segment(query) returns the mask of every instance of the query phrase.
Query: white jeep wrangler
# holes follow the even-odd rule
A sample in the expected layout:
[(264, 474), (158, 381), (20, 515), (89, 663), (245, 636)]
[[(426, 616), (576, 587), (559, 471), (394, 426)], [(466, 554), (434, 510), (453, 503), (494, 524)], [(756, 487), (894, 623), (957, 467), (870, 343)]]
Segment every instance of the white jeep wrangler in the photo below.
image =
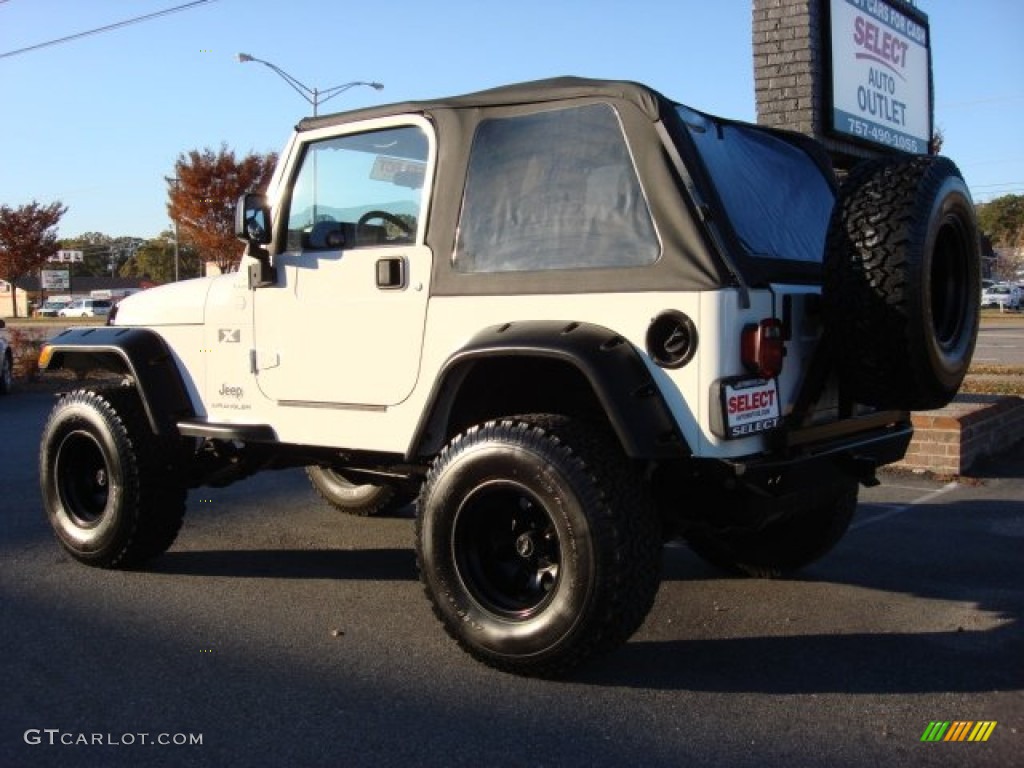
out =
[(284, 151), (267, 195), (246, 195), (239, 203), (236, 229), (248, 246), (239, 272), (165, 286), (124, 299), (111, 328), (68, 330), (44, 347), (41, 368), (104, 369), (125, 375), (122, 387), (72, 392), (58, 400), (42, 437), (40, 464), (44, 505), (62, 547), (84, 564), (132, 568), (169, 548), (181, 525), (188, 488), (229, 483), (264, 469), (305, 466), (319, 492), (340, 509), (364, 515), (416, 499), (415, 545), (422, 583), (440, 621), (466, 651), (489, 665), (524, 674), (552, 675), (626, 640), (642, 623), (658, 590), (662, 543), (680, 535), (705, 559), (729, 569), (765, 577), (798, 568), (826, 553), (844, 534), (856, 504), (858, 483), (872, 483), (876, 467), (902, 458), (911, 435), (908, 410), (941, 406), (955, 395), (969, 364), (979, 324), (978, 236), (970, 194), (952, 162), (940, 157), (904, 156), (868, 163), (851, 173), (840, 191), (824, 150), (809, 138), (704, 115), (639, 84), (562, 78), (434, 101), (406, 103), (302, 120)]

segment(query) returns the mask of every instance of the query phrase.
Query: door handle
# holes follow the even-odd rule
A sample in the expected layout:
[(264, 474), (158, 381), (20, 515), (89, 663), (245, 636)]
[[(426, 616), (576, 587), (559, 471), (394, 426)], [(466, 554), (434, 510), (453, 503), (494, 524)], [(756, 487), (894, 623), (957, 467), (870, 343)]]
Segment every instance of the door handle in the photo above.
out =
[(376, 284), (378, 288), (394, 290), (404, 288), (406, 284), (407, 272), (405, 257), (379, 259), (376, 263)]

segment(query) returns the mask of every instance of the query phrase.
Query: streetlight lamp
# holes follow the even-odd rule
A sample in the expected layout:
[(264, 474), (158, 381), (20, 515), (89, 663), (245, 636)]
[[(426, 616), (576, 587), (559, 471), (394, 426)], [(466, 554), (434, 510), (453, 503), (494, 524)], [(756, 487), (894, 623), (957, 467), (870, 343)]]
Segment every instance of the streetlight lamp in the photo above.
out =
[(237, 58), (240, 63), (253, 62), (261, 63), (271, 69), (281, 77), (295, 90), (313, 106), (313, 116), (317, 116), (319, 105), (345, 91), (357, 86), (367, 86), (379, 91), (385, 86), (378, 82), (354, 81), (322, 90), (308, 87), (286, 72), (270, 62), (254, 57), (246, 53), (238, 53)]

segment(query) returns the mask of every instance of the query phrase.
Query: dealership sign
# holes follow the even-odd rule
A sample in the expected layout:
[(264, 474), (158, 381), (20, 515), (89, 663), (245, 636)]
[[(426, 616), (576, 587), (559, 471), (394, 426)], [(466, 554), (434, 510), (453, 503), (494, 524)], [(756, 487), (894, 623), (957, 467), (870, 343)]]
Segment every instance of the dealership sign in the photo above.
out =
[(68, 270), (41, 270), (41, 284), (43, 289), (48, 291), (61, 290), (70, 290), (70, 274)]
[(926, 16), (897, 0), (827, 0), (830, 12), (831, 87), (831, 125), (833, 132), (859, 140), (913, 153), (927, 154), (932, 131), (932, 98), (930, 76), (930, 33)]

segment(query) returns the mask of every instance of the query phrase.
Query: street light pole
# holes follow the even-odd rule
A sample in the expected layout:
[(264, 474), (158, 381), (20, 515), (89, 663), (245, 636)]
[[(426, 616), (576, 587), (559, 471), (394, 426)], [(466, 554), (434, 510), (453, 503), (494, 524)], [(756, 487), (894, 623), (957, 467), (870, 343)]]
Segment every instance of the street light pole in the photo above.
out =
[[(174, 238), (174, 278), (175, 282), (179, 282), (179, 247), (178, 224), (176, 216), (172, 222)], [(169, 184), (174, 184), (176, 190), (180, 180), (178, 177), (165, 177), (165, 181)]]
[(237, 58), (240, 63), (253, 62), (261, 63), (271, 69), (283, 79), (313, 107), (313, 116), (317, 116), (319, 105), (336, 96), (356, 86), (367, 86), (379, 91), (385, 86), (378, 82), (354, 81), (322, 90), (307, 86), (286, 72), (270, 62), (254, 57), (246, 53), (238, 53)]

